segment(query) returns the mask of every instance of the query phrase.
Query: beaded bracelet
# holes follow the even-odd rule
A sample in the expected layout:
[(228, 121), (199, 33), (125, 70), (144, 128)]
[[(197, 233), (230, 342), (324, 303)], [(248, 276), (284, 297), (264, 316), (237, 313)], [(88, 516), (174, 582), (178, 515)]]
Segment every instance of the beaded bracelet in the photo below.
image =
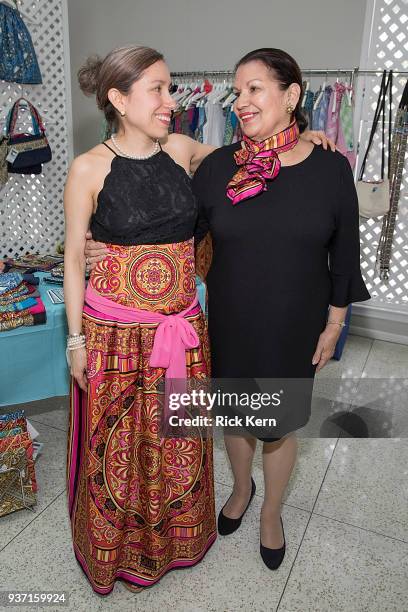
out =
[(86, 339), (84, 334), (72, 334), (67, 337), (67, 347), (70, 351), (76, 348), (81, 348), (86, 345), (85, 344), (85, 339)]
[(68, 366), (71, 367), (71, 362), (69, 352), (81, 348), (86, 348), (86, 338), (84, 334), (80, 333), (81, 334), (75, 333), (76, 334), (71, 334), (67, 336), (66, 358)]

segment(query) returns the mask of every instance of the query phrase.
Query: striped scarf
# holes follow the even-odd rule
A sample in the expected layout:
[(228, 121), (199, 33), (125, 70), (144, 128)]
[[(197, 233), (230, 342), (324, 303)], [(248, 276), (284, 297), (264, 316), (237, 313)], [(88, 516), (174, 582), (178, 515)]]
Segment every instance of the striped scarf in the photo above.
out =
[(227, 197), (232, 200), (233, 206), (241, 201), (255, 196), (267, 189), (266, 181), (275, 179), (279, 172), (281, 165), (278, 154), (291, 149), (295, 147), (299, 139), (299, 129), (295, 120), (288, 128), (260, 142), (256, 142), (245, 136), (241, 142), (241, 149), (235, 152), (234, 157), (236, 164), (241, 167), (227, 185)]

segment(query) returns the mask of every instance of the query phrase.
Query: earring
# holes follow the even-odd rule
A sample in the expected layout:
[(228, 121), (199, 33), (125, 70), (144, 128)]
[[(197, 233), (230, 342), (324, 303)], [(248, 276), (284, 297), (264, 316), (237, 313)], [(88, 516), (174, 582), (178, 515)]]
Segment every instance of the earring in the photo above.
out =
[(288, 114), (292, 114), (294, 110), (293, 106), (289, 103), (287, 106), (286, 110)]
[(125, 111), (121, 111), (120, 113), (123, 118), (125, 115)]

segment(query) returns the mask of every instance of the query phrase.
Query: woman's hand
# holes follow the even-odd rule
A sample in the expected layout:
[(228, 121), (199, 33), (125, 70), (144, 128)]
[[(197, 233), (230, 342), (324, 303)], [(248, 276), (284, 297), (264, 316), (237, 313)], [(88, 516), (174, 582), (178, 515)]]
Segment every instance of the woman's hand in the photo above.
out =
[(85, 348), (78, 348), (70, 351), (69, 352), (71, 368), (71, 373), (77, 382), (81, 389), (85, 392), (87, 391), (87, 386), (88, 382), (87, 375), (87, 356)]
[(91, 270), (95, 269), (96, 264), (104, 259), (109, 252), (109, 251), (104, 243), (98, 242), (93, 241), (91, 232), (87, 230), (86, 235), (86, 240), (84, 253), (85, 253), (87, 267)]
[(308, 142), (312, 142), (316, 145), (322, 145), (326, 151), (328, 144), (333, 152), (337, 150), (336, 149), (335, 143), (331, 140), (327, 138), (326, 134), (323, 131), (307, 130), (301, 134), (300, 138)]
[(331, 324), (326, 326), (325, 330), (320, 335), (315, 353), (312, 360), (312, 364), (317, 365), (316, 372), (320, 371), (324, 367), (334, 354), (337, 342), (341, 334), (342, 328)]

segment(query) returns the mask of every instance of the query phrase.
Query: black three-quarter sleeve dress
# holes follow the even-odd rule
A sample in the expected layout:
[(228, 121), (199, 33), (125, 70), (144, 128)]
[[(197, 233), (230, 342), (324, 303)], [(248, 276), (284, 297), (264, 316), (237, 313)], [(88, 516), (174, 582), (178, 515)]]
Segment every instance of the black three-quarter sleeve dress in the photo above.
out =
[[(358, 202), (352, 173), (348, 160), (342, 155), (316, 146), (305, 160), (293, 166), (282, 167), (276, 179), (267, 183), (267, 191), (234, 205), (226, 196), (226, 185), (237, 170), (233, 155), (241, 143), (237, 143), (216, 150), (203, 161), (193, 178), (193, 188), (199, 203), (199, 216), (194, 237), (198, 243), (210, 230), (213, 247), (213, 259), (207, 278), (209, 326), (213, 378), (241, 377), (314, 379), (316, 366), (312, 365), (312, 358), (320, 335), (326, 325), (329, 305), (343, 307), (353, 302), (366, 300), (370, 297), (361, 275), (360, 256)], [(280, 434), (302, 427), (310, 417), (311, 392), (303, 406), (291, 406), (291, 417), (281, 429)]]

